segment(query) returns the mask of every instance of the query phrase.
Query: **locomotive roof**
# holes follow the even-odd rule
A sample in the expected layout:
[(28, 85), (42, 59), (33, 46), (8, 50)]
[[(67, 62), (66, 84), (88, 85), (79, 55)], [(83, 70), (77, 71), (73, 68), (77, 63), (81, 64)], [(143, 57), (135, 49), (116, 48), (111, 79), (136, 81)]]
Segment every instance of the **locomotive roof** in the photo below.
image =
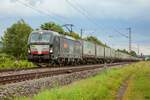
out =
[(52, 34), (57, 36), (64, 37), (71, 40), (77, 40), (74, 38), (66, 35), (62, 35), (57, 32), (56, 32), (49, 30), (38, 30), (36, 31), (31, 32), (33, 33), (40, 32), (45, 33), (43, 32), (48, 32), (52, 33)]
[(61, 36), (60, 35), (60, 34), (56, 32), (49, 30), (39, 30), (31, 32), (34, 33), (42, 33), (46, 32), (53, 33), (55, 35)]

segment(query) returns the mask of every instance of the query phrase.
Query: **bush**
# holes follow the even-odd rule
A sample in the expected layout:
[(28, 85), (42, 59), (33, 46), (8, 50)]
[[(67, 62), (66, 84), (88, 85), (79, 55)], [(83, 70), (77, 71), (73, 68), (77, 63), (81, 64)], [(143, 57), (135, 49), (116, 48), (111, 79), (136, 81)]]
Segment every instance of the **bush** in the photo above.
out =
[(31, 62), (26, 61), (28, 60), (21, 60), (17, 61), (15, 58), (15, 57), (7, 55), (7, 54), (2, 53), (1, 55), (0, 53), (0, 69), (13, 69), (26, 68), (35, 67), (35, 65)]

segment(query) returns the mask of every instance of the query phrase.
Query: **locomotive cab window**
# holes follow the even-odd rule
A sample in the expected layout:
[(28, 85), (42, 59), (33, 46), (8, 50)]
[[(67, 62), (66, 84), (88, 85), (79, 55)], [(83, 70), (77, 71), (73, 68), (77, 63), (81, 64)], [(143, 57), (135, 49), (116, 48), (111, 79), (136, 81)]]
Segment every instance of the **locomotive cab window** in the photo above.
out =
[(31, 43), (36, 42), (49, 42), (51, 37), (51, 34), (49, 33), (41, 33), (43, 34), (39, 33), (32, 33), (30, 37), (30, 41)]

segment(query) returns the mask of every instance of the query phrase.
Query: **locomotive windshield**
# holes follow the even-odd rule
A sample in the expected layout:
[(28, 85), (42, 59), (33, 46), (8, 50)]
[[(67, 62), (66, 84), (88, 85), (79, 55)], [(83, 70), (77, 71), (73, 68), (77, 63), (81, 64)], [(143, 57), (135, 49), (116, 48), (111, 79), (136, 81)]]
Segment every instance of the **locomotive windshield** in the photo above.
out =
[(30, 41), (31, 43), (35, 42), (33, 43), (38, 42), (49, 42), (50, 40), (51, 34), (49, 33), (41, 33), (43, 34), (39, 33), (32, 33), (30, 37)]

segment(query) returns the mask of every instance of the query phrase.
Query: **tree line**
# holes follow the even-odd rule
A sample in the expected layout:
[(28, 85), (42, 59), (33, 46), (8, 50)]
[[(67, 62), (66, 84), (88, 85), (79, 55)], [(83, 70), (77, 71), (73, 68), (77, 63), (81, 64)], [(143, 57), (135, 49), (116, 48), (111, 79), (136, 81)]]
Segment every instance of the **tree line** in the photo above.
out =
[[(13, 24), (8, 28), (4, 31), (4, 36), (0, 39), (3, 41), (1, 41), (3, 45), (2, 52), (3, 52), (9, 55), (16, 57), (16, 59), (26, 59), (28, 46), (27, 42), (28, 40), (29, 35), (34, 29), (28, 24), (23, 20), (22, 19)], [(67, 32), (59, 25), (53, 22), (49, 22), (41, 24), (40, 28), (36, 29), (37, 30), (41, 29), (42, 30), (51, 30), (59, 33), (60, 34), (70, 36), (76, 39), (81, 39), (81, 38), (78, 33), (74, 32)], [(94, 36), (89, 36), (83, 39), (102, 45), (105, 46), (107, 46), (99, 40), (99, 39)]]
[(118, 49), (117, 51), (128, 54), (132, 56), (138, 57), (137, 56), (136, 52), (132, 50), (129, 52), (125, 49), (122, 50)]

